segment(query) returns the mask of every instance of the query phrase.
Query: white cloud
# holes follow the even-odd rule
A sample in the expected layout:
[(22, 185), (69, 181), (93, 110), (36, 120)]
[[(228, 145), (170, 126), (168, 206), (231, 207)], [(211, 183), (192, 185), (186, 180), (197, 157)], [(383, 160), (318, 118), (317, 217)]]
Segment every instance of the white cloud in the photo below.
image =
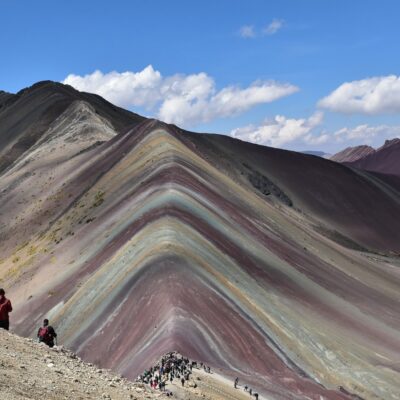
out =
[(289, 144), (295, 147), (299, 147), (303, 144), (314, 146), (319, 146), (323, 144), (337, 145), (339, 143), (344, 147), (358, 145), (377, 145), (388, 139), (400, 138), (400, 125), (380, 125), (372, 126), (367, 124), (363, 124), (353, 127), (344, 127), (335, 131), (328, 131), (322, 128), (324, 116), (322, 111), (317, 111), (308, 118), (291, 118), (281, 115), (277, 115), (273, 118), (264, 120), (260, 125), (249, 125), (234, 129), (228, 134), (232, 137), (257, 144), (275, 147), (285, 147)]
[(253, 38), (257, 35), (255, 35), (254, 26), (252, 25), (245, 25), (241, 27), (239, 31), (239, 35), (243, 38)]
[(313, 135), (310, 133), (304, 137), (304, 142), (310, 145), (319, 145), (327, 143), (330, 139), (330, 135), (326, 133), (323, 133), (319, 135)]
[(79, 90), (96, 93), (116, 104), (127, 108), (140, 106), (155, 113), (157, 117), (166, 122), (189, 127), (201, 122), (206, 122), (219, 118), (233, 116), (244, 112), (257, 105), (271, 102), (294, 93), (299, 90), (296, 86), (289, 84), (284, 84), (273, 81), (257, 81), (243, 89), (237, 86), (228, 86), (218, 91), (214, 80), (204, 72), (190, 75), (183, 75), (179, 74), (164, 77), (150, 65), (139, 72), (112, 72), (104, 74), (100, 70), (84, 76), (70, 74), (63, 82), (72, 86)]
[[(277, 19), (273, 19), (260, 33), (260, 34), (269, 35), (273, 35), (277, 33), (284, 25), (284, 20)], [(253, 25), (245, 25), (241, 27), (239, 31), (239, 35), (243, 38), (254, 38), (258, 35), (258, 31), (257, 33)]]
[(326, 97), (320, 100), (318, 104), (320, 107), (328, 109), (335, 112), (348, 113), (374, 114), (387, 113), (400, 113), (400, 77), (395, 75), (376, 77), (344, 83)]
[(326, 142), (330, 137), (326, 134), (318, 136), (312, 134), (313, 129), (320, 125), (323, 119), (323, 113), (317, 112), (306, 119), (293, 119), (280, 115), (275, 116), (273, 119), (266, 120), (259, 126), (250, 125), (232, 130), (230, 134), (232, 137), (258, 144), (278, 147), (284, 144), (298, 140), (308, 144), (318, 144)]
[(396, 137), (400, 137), (400, 126), (390, 126), (386, 125), (370, 126), (365, 124), (351, 128), (345, 127), (334, 132), (332, 136), (337, 142), (356, 141), (361, 144), (371, 143), (372, 139), (379, 137), (380, 140), (385, 139), (390, 139)]
[(68, 84), (79, 90), (98, 94), (113, 103), (127, 107), (132, 106), (141, 106), (150, 107), (160, 100), (160, 86), (163, 81), (160, 72), (156, 71), (150, 65), (139, 72), (128, 72), (119, 73), (115, 71), (105, 74), (98, 70), (88, 75), (82, 76), (71, 74), (62, 82)]
[(263, 33), (267, 35), (272, 35), (276, 33), (283, 27), (285, 21), (277, 19), (273, 19), (271, 23), (267, 26), (264, 28)]

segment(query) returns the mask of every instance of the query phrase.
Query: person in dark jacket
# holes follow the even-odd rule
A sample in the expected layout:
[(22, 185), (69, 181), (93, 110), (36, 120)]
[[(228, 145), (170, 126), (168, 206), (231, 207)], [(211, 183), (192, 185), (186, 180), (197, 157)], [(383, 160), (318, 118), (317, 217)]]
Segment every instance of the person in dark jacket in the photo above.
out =
[(57, 335), (53, 327), (49, 325), (49, 321), (48, 319), (44, 319), (43, 324), (43, 326), (39, 328), (37, 335), (39, 342), (43, 342), (44, 343), (50, 347), (54, 347), (54, 341), (57, 337)]
[(12, 312), (12, 306), (10, 300), (5, 297), (5, 290), (2, 288), (0, 288), (0, 328), (2, 328), (6, 330), (9, 330), (9, 313)]

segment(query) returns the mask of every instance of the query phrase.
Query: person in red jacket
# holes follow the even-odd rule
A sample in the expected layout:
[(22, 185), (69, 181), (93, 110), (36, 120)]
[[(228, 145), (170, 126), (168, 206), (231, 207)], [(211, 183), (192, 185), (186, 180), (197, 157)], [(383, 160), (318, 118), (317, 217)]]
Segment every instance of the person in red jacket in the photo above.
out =
[(10, 300), (5, 297), (5, 293), (4, 289), (0, 288), (0, 328), (2, 328), (6, 330), (9, 330), (9, 314), (12, 310), (12, 306)]
[(54, 347), (54, 341), (57, 337), (57, 335), (54, 329), (50, 324), (49, 326), (49, 321), (48, 319), (44, 319), (43, 324), (43, 326), (39, 328), (37, 335), (39, 342), (43, 342), (44, 343), (50, 347)]

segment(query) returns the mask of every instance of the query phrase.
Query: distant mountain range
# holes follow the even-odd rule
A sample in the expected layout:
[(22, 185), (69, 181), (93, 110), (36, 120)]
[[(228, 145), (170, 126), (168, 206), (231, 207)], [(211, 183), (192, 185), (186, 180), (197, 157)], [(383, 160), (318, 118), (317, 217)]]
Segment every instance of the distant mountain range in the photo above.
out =
[(369, 146), (362, 145), (362, 146), (349, 147), (329, 158), (333, 161), (337, 161), (350, 166), (369, 171), (400, 176), (400, 141), (399, 137), (394, 139), (385, 141), (384, 145), (376, 149)]
[[(99, 97), (61, 84), (46, 80), (14, 94), (0, 92), (0, 282), (13, 302), (12, 329), (20, 335), (34, 337), (41, 322), (47, 316), (59, 333), (59, 342), (76, 352), (85, 360), (133, 379), (171, 350), (205, 363), (233, 381), (236, 376), (266, 398), (285, 400), (316, 399), (396, 399), (400, 390), (400, 342), (400, 289), (399, 268), (400, 238), (400, 177), (368, 171), (311, 155), (256, 145), (221, 135), (195, 133), (121, 109)], [(385, 162), (398, 146), (394, 143), (371, 153), (384, 170), (394, 171), (392, 164)]]
[(316, 156), (326, 158), (328, 158), (332, 155), (323, 151), (316, 151), (310, 150), (308, 151), (302, 151), (303, 154), (307, 154)]

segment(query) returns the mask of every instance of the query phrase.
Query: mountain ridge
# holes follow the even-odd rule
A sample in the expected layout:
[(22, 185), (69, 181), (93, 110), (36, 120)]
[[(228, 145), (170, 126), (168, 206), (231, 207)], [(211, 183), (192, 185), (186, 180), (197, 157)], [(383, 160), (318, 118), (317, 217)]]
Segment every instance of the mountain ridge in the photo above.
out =
[(9, 103), (13, 99), (15, 95), (12, 94), (4, 91), (0, 90), (0, 109)]
[(365, 145), (359, 145), (361, 146), (348, 147), (328, 158), (330, 159), (330, 160), (338, 162), (352, 162), (364, 157), (367, 155), (372, 153), (376, 151), (373, 147)]
[(115, 106), (103, 99), (97, 95), (80, 92), (69, 86), (50, 81), (42, 81), (20, 91), (14, 95), (8, 96), (6, 101), (0, 109), (0, 171), (4, 170), (40, 139), (54, 120), (62, 114), (74, 100), (84, 100), (91, 104), (100, 115), (108, 119), (117, 131), (121, 131), (142, 121), (143, 117)]

